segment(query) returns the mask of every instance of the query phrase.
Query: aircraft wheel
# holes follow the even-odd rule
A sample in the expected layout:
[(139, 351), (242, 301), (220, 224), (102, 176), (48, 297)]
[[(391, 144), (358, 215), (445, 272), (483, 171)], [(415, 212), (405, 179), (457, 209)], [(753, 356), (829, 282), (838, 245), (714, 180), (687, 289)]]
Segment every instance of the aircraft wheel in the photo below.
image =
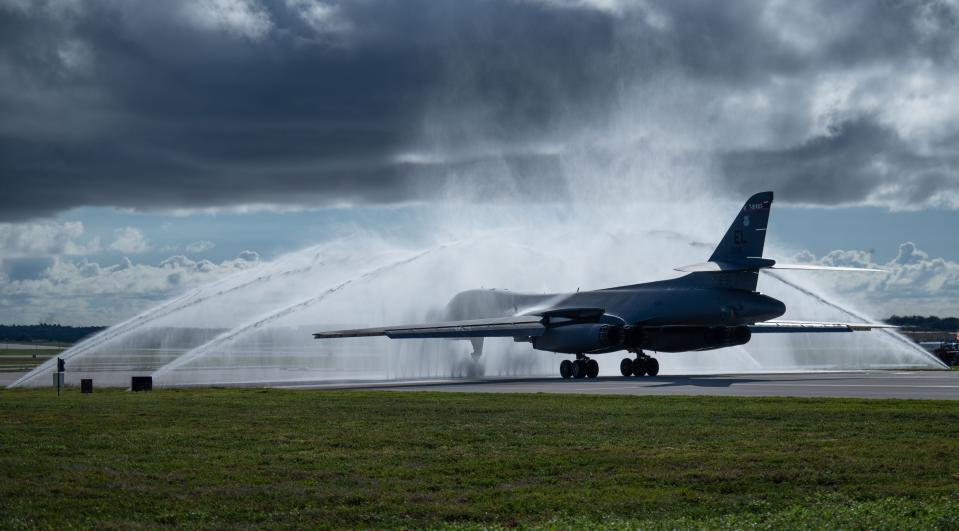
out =
[(572, 365), (572, 374), (573, 378), (578, 379), (583, 379), (586, 375), (586, 363), (582, 360), (575, 360)]
[(560, 365), (560, 373), (563, 379), (568, 379), (572, 376), (573, 368), (573, 363), (569, 360), (563, 360)]
[(624, 358), (621, 362), (620, 366), (621, 374), (625, 377), (631, 376), (633, 371), (632, 366), (633, 361), (629, 358)]
[(646, 375), (646, 367), (643, 359), (638, 358), (632, 361), (632, 371), (635, 376), (640, 377)]
[(648, 358), (645, 363), (645, 368), (646, 372), (649, 376), (654, 377), (658, 375), (659, 369), (659, 365), (658, 361), (654, 358)]
[(598, 375), (599, 369), (597, 360), (592, 359), (587, 360), (585, 365), (586, 367), (586, 376), (589, 378), (596, 378)]

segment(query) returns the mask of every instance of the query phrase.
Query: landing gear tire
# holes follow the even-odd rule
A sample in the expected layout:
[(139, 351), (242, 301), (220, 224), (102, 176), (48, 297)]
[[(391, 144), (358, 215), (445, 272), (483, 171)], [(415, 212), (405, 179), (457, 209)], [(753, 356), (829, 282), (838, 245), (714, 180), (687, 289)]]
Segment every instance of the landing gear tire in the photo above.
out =
[(645, 371), (650, 377), (654, 377), (658, 375), (659, 371), (659, 365), (658, 361), (654, 358), (647, 358), (645, 361)]
[(577, 379), (581, 379), (586, 377), (587, 373), (585, 360), (577, 360), (573, 362), (572, 370), (572, 374), (573, 378)]
[(632, 372), (635, 376), (640, 377), (644, 376), (646, 373), (646, 366), (644, 358), (638, 358), (631, 361)]
[(585, 364), (586, 368), (586, 376), (589, 378), (596, 378), (598, 375), (599, 369), (597, 360), (592, 359), (588, 359)]
[(572, 376), (573, 370), (573, 363), (569, 360), (563, 360), (560, 365), (560, 373), (563, 379), (568, 379)]
[(625, 358), (621, 361), (620, 368), (622, 376), (626, 377), (630, 377), (633, 372), (633, 361), (629, 358)]

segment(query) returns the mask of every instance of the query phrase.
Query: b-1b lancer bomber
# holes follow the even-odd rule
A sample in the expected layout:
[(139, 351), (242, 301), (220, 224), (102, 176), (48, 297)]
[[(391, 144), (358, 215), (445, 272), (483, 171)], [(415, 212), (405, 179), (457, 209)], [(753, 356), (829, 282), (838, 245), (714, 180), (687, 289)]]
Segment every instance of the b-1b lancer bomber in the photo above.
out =
[(657, 376), (660, 364), (645, 351), (668, 353), (707, 350), (746, 344), (754, 333), (828, 333), (862, 331), (891, 326), (879, 324), (775, 320), (787, 311), (783, 302), (756, 291), (759, 271), (763, 269), (806, 269), (860, 271), (880, 271), (873, 269), (780, 264), (762, 257), (767, 224), (773, 199), (772, 191), (753, 195), (745, 204), (707, 262), (676, 268), (689, 274), (674, 279), (565, 294), (527, 294), (495, 290), (471, 290), (456, 294), (447, 307), (449, 322), (321, 332), (313, 334), (316, 339), (374, 336), (386, 336), (392, 339), (415, 338), (470, 339), (473, 344), (473, 359), (480, 359), (484, 337), (511, 337), (518, 342), (531, 342), (533, 349), (575, 355), (575, 361), (563, 360), (559, 367), (562, 378), (595, 378), (598, 374), (598, 363), (590, 356), (622, 351), (636, 354), (621, 360), (620, 368), (623, 376)]

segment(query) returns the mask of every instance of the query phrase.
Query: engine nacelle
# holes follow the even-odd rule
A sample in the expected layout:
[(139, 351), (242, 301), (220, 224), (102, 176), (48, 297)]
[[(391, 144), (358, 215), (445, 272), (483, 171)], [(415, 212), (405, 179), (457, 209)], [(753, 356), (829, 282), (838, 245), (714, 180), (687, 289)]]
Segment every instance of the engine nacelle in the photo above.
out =
[(533, 349), (563, 353), (586, 353), (609, 350), (622, 344), (624, 339), (623, 327), (615, 325), (592, 323), (582, 323), (547, 328), (546, 332), (541, 336), (532, 338)]
[(626, 330), (626, 346), (630, 348), (646, 349), (661, 352), (678, 352), (708, 350), (746, 344), (751, 338), (751, 331), (748, 326), (736, 326), (732, 327), (658, 327), (630, 328)]

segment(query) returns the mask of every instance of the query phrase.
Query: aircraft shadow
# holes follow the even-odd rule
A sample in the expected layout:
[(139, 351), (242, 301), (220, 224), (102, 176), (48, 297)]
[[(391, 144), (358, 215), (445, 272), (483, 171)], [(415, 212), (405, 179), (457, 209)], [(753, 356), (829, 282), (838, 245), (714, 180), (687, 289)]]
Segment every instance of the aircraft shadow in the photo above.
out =
[(376, 385), (363, 386), (366, 388), (396, 388), (465, 387), (489, 385), (534, 384), (554, 384), (558, 387), (564, 385), (598, 385), (616, 383), (629, 388), (633, 384), (649, 387), (689, 387), (718, 388), (729, 387), (735, 384), (746, 384), (760, 382), (778, 383), (782, 382), (803, 381), (803, 378), (754, 378), (742, 376), (731, 376), (711, 375), (689, 376), (665, 375), (653, 377), (624, 377), (609, 376), (590, 379), (576, 379), (564, 380), (558, 377), (515, 378), (505, 377), (438, 381), (434, 382), (424, 381), (405, 383), (400, 381), (386, 382)]

